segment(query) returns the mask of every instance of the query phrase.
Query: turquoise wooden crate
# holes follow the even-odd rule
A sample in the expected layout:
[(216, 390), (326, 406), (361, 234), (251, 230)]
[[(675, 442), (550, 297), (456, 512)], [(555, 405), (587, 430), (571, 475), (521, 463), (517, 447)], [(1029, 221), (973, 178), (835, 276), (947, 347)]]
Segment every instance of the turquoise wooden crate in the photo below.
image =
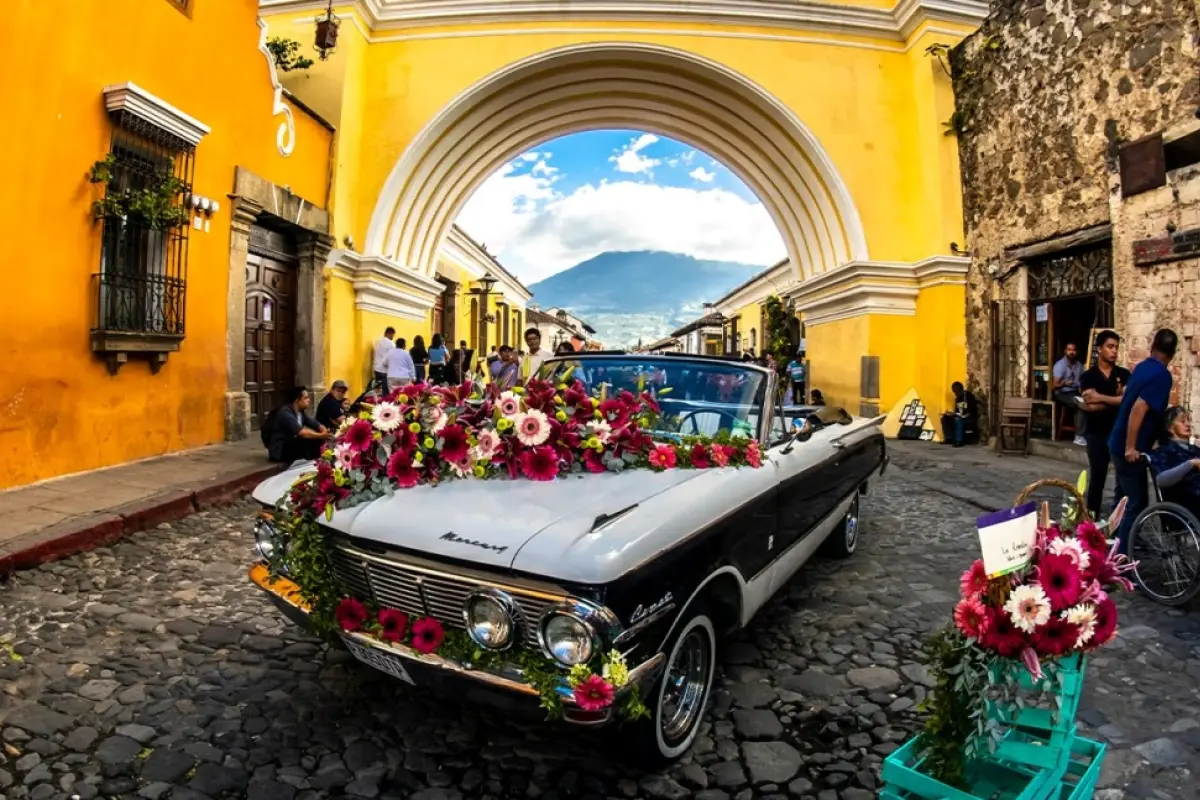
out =
[(1031, 770), (1027, 767), (984, 760), (972, 766), (968, 771), (971, 792), (956, 790), (920, 773), (921, 761), (918, 755), (918, 739), (912, 739), (885, 760), (883, 771), (884, 786), (880, 793), (881, 800), (1089, 800), (1093, 796), (1101, 771), (1106, 748), (1104, 744), (1074, 736), (1066, 770), (1057, 780), (1051, 780), (1050, 770)]
[[(1049, 707), (1026, 705), (1022, 707), (1010, 702), (988, 702), (988, 717), (998, 722), (1006, 735), (997, 745), (994, 756), (998, 760), (1058, 771), (1065, 769), (1072, 750), (1076, 715), (1082, 692), (1086, 663), (1085, 656), (1077, 654), (1043, 664), (1044, 678), (1035, 681), (1020, 662), (1011, 662), (992, 668), (993, 680), (1015, 682), (1025, 695), (1044, 691), (1049, 699)], [(1011, 731), (1022, 735), (1009, 736)]]

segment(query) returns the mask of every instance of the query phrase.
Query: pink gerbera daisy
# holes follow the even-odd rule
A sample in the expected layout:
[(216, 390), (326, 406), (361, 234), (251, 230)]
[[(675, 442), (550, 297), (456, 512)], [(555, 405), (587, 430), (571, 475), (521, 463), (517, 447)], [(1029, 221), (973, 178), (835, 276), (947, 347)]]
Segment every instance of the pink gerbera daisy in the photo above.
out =
[(342, 630), (349, 631), (358, 631), (366, 621), (368, 616), (365, 604), (354, 598), (348, 597), (341, 600), (335, 609), (335, 619)]
[(558, 473), (558, 459), (557, 454), (553, 447), (547, 446), (529, 448), (520, 455), (520, 465), (522, 473), (527, 477), (533, 480), (544, 481), (554, 480)]
[(960, 580), (961, 593), (964, 598), (978, 597), (987, 591), (989, 580), (982, 560), (976, 559), (968, 570), (962, 573)]
[(1116, 605), (1112, 599), (1107, 596), (1096, 604), (1094, 616), (1095, 620), (1093, 636), (1088, 643), (1091, 647), (1098, 647), (1107, 643), (1116, 632), (1118, 615)]
[(719, 467), (723, 467), (728, 466), (730, 454), (733, 448), (715, 442), (711, 447), (711, 455), (713, 463)]
[(954, 620), (956, 625), (963, 634), (969, 638), (979, 639), (986, 633), (990, 619), (985, 606), (978, 597), (971, 597), (960, 600), (954, 609)]
[(996, 608), (988, 608), (989, 619), (982, 643), (988, 648), (996, 652), (1003, 657), (1015, 657), (1026, 645), (1026, 638), (1013, 623), (1009, 614), (1002, 609)]
[(1051, 604), (1053, 610), (1061, 610), (1078, 604), (1083, 587), (1080, 569), (1070, 555), (1058, 555), (1050, 553), (1042, 556), (1038, 563), (1038, 580)]
[(467, 458), (470, 447), (466, 430), (463, 426), (456, 424), (443, 426), (438, 435), (441, 441), (440, 449), (443, 459), (453, 462), (460, 462)]
[(598, 474), (606, 472), (607, 468), (601, 455), (593, 450), (590, 449), (585, 451), (582, 457), (582, 461), (585, 468), (591, 473)]
[(676, 454), (674, 448), (668, 445), (656, 445), (650, 452), (648, 458), (650, 465), (655, 468), (664, 470), (676, 467)]
[(1080, 631), (1078, 626), (1060, 617), (1052, 617), (1032, 635), (1032, 645), (1037, 654), (1042, 657), (1051, 657), (1061, 655), (1074, 647), (1079, 637)]
[(412, 462), (412, 453), (405, 451), (396, 451), (389, 459), (387, 466), (387, 475), (401, 488), (410, 488), (417, 485), (420, 477)]
[(762, 465), (762, 455), (759, 446), (756, 442), (752, 442), (746, 447), (745, 456), (747, 464), (753, 468), (760, 468)]
[(614, 687), (601, 676), (593, 674), (578, 684), (575, 688), (573, 694), (576, 703), (583, 711), (599, 711), (611, 706), (615, 695)]
[(514, 421), (515, 432), (519, 442), (528, 447), (535, 447), (545, 443), (550, 433), (550, 425), (549, 420), (545, 413), (537, 410), (532, 410), (515, 416)]
[(698, 469), (705, 469), (711, 467), (711, 463), (708, 449), (702, 444), (697, 443), (692, 447), (689, 455), (691, 466)]

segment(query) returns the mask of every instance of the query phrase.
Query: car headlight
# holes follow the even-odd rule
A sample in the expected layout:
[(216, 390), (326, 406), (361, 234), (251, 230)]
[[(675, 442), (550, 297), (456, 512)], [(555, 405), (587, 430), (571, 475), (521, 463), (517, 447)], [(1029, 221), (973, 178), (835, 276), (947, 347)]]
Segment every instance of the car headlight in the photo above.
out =
[(488, 649), (502, 650), (510, 646), (514, 640), (517, 627), (517, 618), (514, 602), (501, 592), (489, 590), (480, 590), (469, 595), (464, 605), (464, 617), (468, 633), (477, 644)]
[(262, 559), (271, 563), (276, 562), (283, 553), (283, 545), (281, 536), (273, 523), (273, 519), (265, 515), (259, 518), (254, 527), (254, 549)]
[(589, 661), (593, 653), (594, 629), (588, 624), (574, 615), (563, 611), (551, 611), (543, 618), (539, 632), (539, 640), (546, 654), (562, 665), (569, 667)]

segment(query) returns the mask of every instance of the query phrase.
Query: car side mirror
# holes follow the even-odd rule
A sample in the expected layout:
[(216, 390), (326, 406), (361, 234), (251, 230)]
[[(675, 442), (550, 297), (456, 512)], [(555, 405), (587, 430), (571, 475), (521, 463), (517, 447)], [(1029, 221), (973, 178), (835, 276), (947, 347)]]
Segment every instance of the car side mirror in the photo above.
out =
[(813, 427), (810, 420), (806, 418), (803, 423), (792, 432), (786, 446), (781, 450), (781, 454), (787, 454), (791, 452), (797, 442), (805, 442), (811, 439), (814, 431)]

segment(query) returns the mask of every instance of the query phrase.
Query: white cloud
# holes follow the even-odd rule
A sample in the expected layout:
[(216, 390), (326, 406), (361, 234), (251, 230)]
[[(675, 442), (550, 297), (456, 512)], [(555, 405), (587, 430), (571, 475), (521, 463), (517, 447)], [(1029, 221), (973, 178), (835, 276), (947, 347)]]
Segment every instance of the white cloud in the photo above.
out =
[(476, 240), (486, 242), (493, 253), (527, 285), (602, 253), (614, 250), (660, 250), (687, 254), (700, 258), (738, 261), (763, 266), (776, 262), (786, 254), (776, 226), (762, 205), (725, 190), (659, 186), (630, 180), (606, 181), (580, 186), (564, 194), (551, 185), (560, 177), (551, 166), (517, 173), (517, 161), (494, 174), (472, 196), (457, 221)]
[(537, 151), (530, 151), (525, 153), (520, 156), (521, 160), (528, 162), (532, 162), (537, 161), (540, 155)]
[(650, 173), (652, 169), (662, 163), (660, 159), (654, 159), (641, 154), (642, 150), (658, 141), (659, 137), (652, 134), (644, 133), (635, 138), (609, 158), (610, 162), (615, 164), (618, 172), (633, 174)]
[(708, 171), (703, 167), (697, 167), (689, 173), (689, 176), (698, 181), (706, 183), (712, 182), (716, 176), (716, 172)]

